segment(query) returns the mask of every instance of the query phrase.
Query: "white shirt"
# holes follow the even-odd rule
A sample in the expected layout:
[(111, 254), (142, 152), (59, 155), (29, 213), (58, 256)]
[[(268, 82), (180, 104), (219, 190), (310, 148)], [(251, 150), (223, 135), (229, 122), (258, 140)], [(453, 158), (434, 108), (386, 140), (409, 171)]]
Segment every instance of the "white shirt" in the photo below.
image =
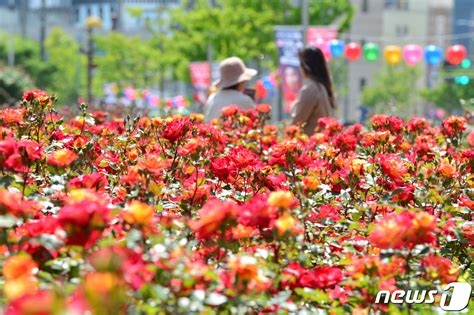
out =
[(255, 109), (255, 104), (252, 99), (248, 96), (239, 91), (235, 90), (219, 90), (219, 91), (211, 95), (208, 99), (206, 103), (204, 112), (205, 114), (205, 121), (209, 122), (213, 119), (221, 117), (221, 110), (226, 107), (230, 105), (236, 105), (239, 109), (244, 110)]

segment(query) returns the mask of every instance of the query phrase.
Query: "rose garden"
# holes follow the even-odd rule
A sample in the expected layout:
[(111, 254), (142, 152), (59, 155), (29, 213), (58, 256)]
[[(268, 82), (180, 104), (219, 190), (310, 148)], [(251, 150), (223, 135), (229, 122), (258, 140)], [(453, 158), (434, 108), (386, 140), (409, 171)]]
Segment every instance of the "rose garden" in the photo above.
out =
[(39, 90), (25, 92), (20, 107), (0, 110), (0, 227), (1, 301), (7, 314), (109, 314), (138, 313), (142, 314), (287, 313), (313, 314), (325, 310), (331, 314), (402, 313), (434, 310), (439, 303), (439, 294), (433, 304), (394, 304), (374, 303), (378, 290), (437, 290), (451, 282), (467, 282), (471, 280), (473, 233), (472, 211), (474, 207), (474, 137), (464, 117), (450, 116), (438, 125), (421, 118), (403, 120), (394, 116), (374, 115), (366, 125), (356, 124), (345, 127), (333, 117), (320, 119), (315, 134), (308, 138), (297, 125), (283, 128), (268, 124), (270, 105), (258, 104), (255, 110), (242, 111), (233, 106), (225, 108), (220, 119), (206, 125), (201, 115), (158, 117), (114, 117), (104, 112), (89, 112), (84, 104), (78, 117), (65, 120), (55, 110), (55, 97)]

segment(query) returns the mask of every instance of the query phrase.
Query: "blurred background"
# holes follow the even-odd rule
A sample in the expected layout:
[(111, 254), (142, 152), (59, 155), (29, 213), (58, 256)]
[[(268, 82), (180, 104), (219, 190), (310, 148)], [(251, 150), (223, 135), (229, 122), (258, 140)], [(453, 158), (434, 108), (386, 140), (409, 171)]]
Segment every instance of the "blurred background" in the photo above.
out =
[[(415, 115), (441, 119), (447, 113), (471, 113), (474, 100), (474, 74), (471, 63), (474, 56), (474, 1), (469, 0), (145, 0), (0, 0), (0, 103), (13, 104), (25, 89), (38, 88), (56, 93), (62, 105), (72, 110), (82, 101), (110, 111), (126, 108), (137, 108), (152, 114), (200, 112), (213, 81), (218, 79), (218, 62), (234, 54), (259, 71), (259, 76), (250, 84), (256, 89), (257, 101), (272, 104), (274, 120), (286, 118), (285, 101), (291, 97), (292, 74), (281, 67), (281, 54), (275, 38), (279, 28), (308, 32), (312, 26), (318, 27), (315, 32), (329, 28), (340, 43), (358, 43), (361, 56), (353, 59), (344, 50), (344, 55), (328, 57), (337, 95), (338, 118), (346, 122), (363, 121), (367, 115), (380, 112), (408, 117)], [(410, 64), (387, 56), (387, 46), (394, 46), (399, 53), (409, 43), (423, 48), (426, 60)], [(462, 45), (467, 51), (461, 62), (452, 64), (442, 56), (437, 62), (428, 62), (426, 46), (431, 45), (444, 54), (454, 44)], [(299, 88), (294, 74), (295, 89)], [(302, 37), (304, 45), (308, 37)]]

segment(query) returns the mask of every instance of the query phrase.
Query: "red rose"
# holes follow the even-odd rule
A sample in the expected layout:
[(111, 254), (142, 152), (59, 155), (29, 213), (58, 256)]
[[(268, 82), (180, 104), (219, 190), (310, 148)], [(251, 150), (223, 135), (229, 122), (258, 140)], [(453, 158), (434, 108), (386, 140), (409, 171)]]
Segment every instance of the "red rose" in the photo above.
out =
[(228, 202), (224, 202), (217, 200), (212, 200), (207, 202), (203, 208), (199, 212), (199, 220), (189, 222), (190, 227), (197, 235), (198, 239), (206, 239), (210, 237), (219, 230), (228, 230), (224, 228), (223, 229), (222, 224), (228, 219), (234, 218), (238, 212), (238, 208), (234, 203)]
[(343, 274), (340, 269), (335, 267), (321, 266), (316, 267), (312, 269), (305, 269), (297, 263), (293, 262), (288, 265), (288, 268), (283, 271), (286, 281), (282, 281), (284, 285), (289, 285), (291, 289), (298, 288), (310, 288), (315, 289), (319, 288), (321, 289), (328, 288), (332, 287), (341, 282), (343, 278)]
[(221, 111), (222, 117), (229, 117), (235, 115), (239, 110), (239, 108), (235, 105), (230, 105), (226, 107), (224, 107)]
[(83, 188), (92, 189), (96, 191), (102, 191), (104, 190), (106, 185), (107, 185), (107, 179), (105, 175), (98, 173), (92, 173), (90, 174), (84, 174), (83, 176), (74, 178), (69, 182), (68, 186), (72, 188)]
[(306, 287), (315, 289), (318, 288), (323, 289), (332, 287), (342, 281), (343, 277), (342, 271), (338, 268), (332, 267), (325, 267), (319, 266), (313, 269), (305, 271), (300, 278), (298, 282), (299, 282), (300, 287)]
[(24, 100), (29, 102), (33, 101), (33, 100), (41, 97), (45, 97), (47, 96), (47, 92), (42, 90), (30, 90), (26, 92), (25, 92), (22, 97)]
[(189, 128), (189, 122), (185, 119), (176, 119), (171, 122), (167, 124), (164, 130), (163, 135), (164, 138), (173, 143), (183, 138)]
[(93, 245), (96, 240), (100, 237), (102, 231), (107, 225), (110, 214), (110, 209), (95, 202), (85, 200), (79, 203), (62, 207), (58, 213), (58, 223), (67, 233), (66, 245), (80, 245), (86, 247)]
[(352, 134), (347, 133), (343, 133), (335, 137), (333, 142), (335, 147), (339, 149), (342, 152), (346, 152), (355, 151), (357, 144), (357, 138)]
[(269, 113), (271, 109), (271, 106), (268, 104), (257, 104), (256, 107), (257, 112), (262, 113)]
[(236, 172), (236, 167), (234, 163), (230, 157), (226, 156), (225, 157), (219, 158), (213, 160), (210, 165), (210, 169), (214, 175), (220, 179), (221, 180), (227, 180), (229, 176), (230, 176), (234, 177)]
[(394, 154), (385, 154), (379, 156), (381, 164), (382, 172), (393, 180), (397, 182), (401, 182), (404, 176), (408, 173), (408, 169), (404, 161), (398, 155)]

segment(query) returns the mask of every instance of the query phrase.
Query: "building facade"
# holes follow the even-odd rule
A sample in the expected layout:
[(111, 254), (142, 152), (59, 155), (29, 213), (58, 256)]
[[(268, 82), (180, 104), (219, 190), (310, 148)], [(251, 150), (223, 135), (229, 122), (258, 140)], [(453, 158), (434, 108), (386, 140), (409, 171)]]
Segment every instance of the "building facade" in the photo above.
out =
[[(381, 48), (381, 56), (377, 62), (368, 62), (362, 58), (348, 65), (348, 94), (344, 100), (344, 109), (339, 117), (349, 121), (358, 121), (360, 114), (360, 106), (364, 105), (361, 101), (361, 94), (365, 86), (372, 84), (376, 78), (376, 74), (384, 67), (385, 63), (383, 57), (383, 47), (390, 44), (397, 45), (402, 47), (407, 44), (418, 44), (424, 46), (432, 43), (445, 49), (451, 42), (450, 38), (452, 21), (453, 0), (352, 0), (356, 7), (356, 11), (350, 31), (344, 35), (345, 39), (358, 42), (362, 45), (369, 41), (379, 44)], [(438, 80), (438, 71), (437, 67), (426, 69), (425, 63), (421, 63), (421, 73), (426, 73), (417, 84), (422, 88), (435, 85)], [(427, 107), (421, 102), (412, 108), (412, 114), (422, 115)], [(474, 8), (474, 1), (466, 0), (470, 5)]]
[(180, 6), (181, 0), (72, 0), (73, 13), (74, 17), (74, 24), (76, 28), (82, 28), (88, 16), (98, 16), (103, 22), (103, 31), (117, 30), (129, 34), (139, 33), (143, 35), (148, 29), (148, 21), (154, 20), (164, 17), (160, 9), (165, 8), (174, 8)]
[(72, 33), (74, 28), (72, 24), (71, 7), (72, 3), (71, 0), (0, 0), (0, 30), (9, 34), (16, 35), (20, 35), (40, 41), (42, 37), (46, 36), (49, 30), (56, 26), (60, 27), (67, 32)]
[(474, 1), (470, 0), (454, 0), (453, 15), (452, 21), (453, 37), (452, 43), (458, 43), (462, 44), (466, 47), (471, 59), (474, 59)]

